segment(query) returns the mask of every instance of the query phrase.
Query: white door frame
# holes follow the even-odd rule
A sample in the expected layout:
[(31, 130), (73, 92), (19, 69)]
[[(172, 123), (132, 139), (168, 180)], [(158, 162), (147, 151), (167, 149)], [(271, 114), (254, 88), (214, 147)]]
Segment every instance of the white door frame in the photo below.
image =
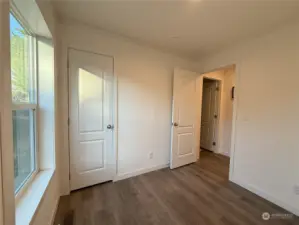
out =
[(118, 167), (118, 150), (117, 152), (118, 146), (118, 112), (117, 103), (118, 99), (117, 98), (118, 94), (117, 77), (115, 74), (115, 60), (113, 56), (103, 54), (86, 50), (71, 47), (67, 47), (67, 106), (68, 128), (68, 143), (67, 141), (68, 149), (68, 156), (69, 172), (69, 183), (68, 181), (69, 186), (68, 189), (70, 193), (70, 176), (71, 172), (70, 163), (70, 153), (71, 155), (70, 142), (69, 120), (70, 112), (70, 98), (71, 94), (70, 85), (69, 66), (70, 50), (82, 51), (83, 52), (98, 55), (104, 56), (112, 58), (113, 68), (112, 68), (114, 80), (113, 83), (113, 98), (112, 96), (113, 102), (112, 114), (114, 129), (112, 130), (113, 134), (113, 142), (112, 140), (113, 145), (111, 149), (112, 149), (114, 156), (114, 163), (115, 171), (113, 181), (114, 181), (117, 175)]
[[(202, 103), (203, 99), (202, 100), (203, 94), (203, 81), (204, 79), (213, 80), (217, 82), (219, 86), (218, 87), (219, 89), (217, 95), (217, 117), (218, 117), (214, 127), (214, 129), (216, 132), (216, 147), (213, 151), (212, 149), (213, 152), (217, 152), (219, 151), (219, 130), (219, 125), (221, 117), (220, 112), (221, 103), (223, 84), (222, 80), (216, 78), (212, 78), (204, 75), (202, 77), (201, 84), (200, 84), (202, 88), (201, 99), (201, 105), (202, 107)], [(202, 113), (200, 116), (200, 120), (199, 135), (200, 133), (199, 142), (201, 138), (201, 121)], [(202, 108), (201, 109), (202, 111)], [(200, 152), (200, 149), (199, 150)], [(216, 149), (216, 151), (215, 150)]]
[[(233, 179), (234, 173), (234, 169), (235, 149), (235, 143), (237, 130), (236, 126), (238, 107), (239, 98), (237, 90), (239, 89), (235, 88), (234, 93), (234, 98), (233, 111), (232, 122), (231, 141), (230, 154), (229, 173), (229, 180), (232, 181)], [(205, 78), (204, 74), (217, 71), (228, 68), (234, 67), (235, 73), (235, 87), (239, 87), (240, 77), (240, 67), (238, 66), (238, 62), (221, 67), (218, 67), (214, 69), (209, 70), (201, 74)], [(200, 122), (200, 126), (201, 126), (201, 121)], [(199, 131), (201, 128), (201, 127), (200, 128), (199, 126)], [(201, 83), (203, 80), (202, 78)]]
[[(234, 168), (235, 148), (236, 132), (237, 110), (239, 97), (236, 89), (235, 88), (234, 99), (233, 109), (232, 124), (231, 139), (230, 154), (229, 175), (229, 180), (233, 181)], [(197, 79), (198, 79), (198, 81), (197, 85), (201, 88), (203, 87), (203, 78), (213, 79), (210, 77), (205, 75), (205, 74), (234, 67), (235, 75), (235, 87), (239, 87), (240, 77), (240, 71), (237, 63), (232, 63), (234, 64), (228, 64), (227, 66), (219, 67), (215, 69), (210, 70), (200, 74)], [(201, 119), (201, 107), (198, 116), (199, 114), (199, 119), (197, 124), (196, 135), (198, 143), (200, 143)], [(199, 102), (202, 103), (202, 92), (201, 92), (198, 97)], [(220, 79), (213, 78), (216, 80), (220, 81), (221, 86), (220, 88), (220, 92), (223, 84)], [(218, 130), (218, 142), (219, 144), (219, 127)], [(220, 105), (221, 100), (221, 96), (220, 94), (219, 105)], [(200, 149), (196, 152), (198, 152), (198, 157), (199, 159), (199, 155)], [(219, 126), (220, 118), (218, 121), (218, 128)], [(173, 108), (172, 110), (172, 119), (173, 117)], [(171, 152), (172, 150), (172, 146), (170, 150)], [(172, 126), (171, 129), (172, 131)], [(172, 138), (171, 141), (172, 143)]]

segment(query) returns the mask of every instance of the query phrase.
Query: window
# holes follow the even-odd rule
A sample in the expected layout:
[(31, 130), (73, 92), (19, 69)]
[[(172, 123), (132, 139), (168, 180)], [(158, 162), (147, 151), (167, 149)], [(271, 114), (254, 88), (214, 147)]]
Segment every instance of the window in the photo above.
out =
[(12, 112), (14, 156), (14, 169), (15, 193), (17, 194), (30, 178), (33, 177), (38, 170), (37, 164), (36, 143), (36, 119), (37, 99), (36, 88), (35, 43), (35, 39), (21, 21), (13, 12), (10, 15), (10, 31), (11, 53), (11, 72), (12, 94), (13, 112)]

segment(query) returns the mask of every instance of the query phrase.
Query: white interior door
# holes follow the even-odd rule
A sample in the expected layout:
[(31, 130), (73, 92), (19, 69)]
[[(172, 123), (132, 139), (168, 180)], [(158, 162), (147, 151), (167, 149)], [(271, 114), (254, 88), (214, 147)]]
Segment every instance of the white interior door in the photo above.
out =
[(70, 150), (70, 182), (71, 190), (77, 189), (107, 181), (112, 180), (115, 174), (115, 155), (113, 149), (113, 102), (113, 59), (109, 57), (71, 49), (69, 53), (69, 116), (70, 122), (69, 126)]
[(199, 94), (198, 96), (196, 81), (198, 74), (188, 71), (177, 69), (176, 68), (174, 72), (173, 93), (173, 116), (172, 137), (171, 158), (170, 167), (174, 168), (188, 164), (196, 161), (197, 157), (196, 140), (195, 135), (196, 131), (197, 117), (197, 105), (199, 102)]
[(201, 128), (200, 147), (209, 150), (214, 151), (215, 149), (214, 150), (215, 145), (213, 145), (214, 141), (216, 144), (216, 123), (218, 116), (218, 100), (217, 95), (218, 97), (218, 90), (217, 92), (218, 85), (217, 81), (213, 80), (209, 80), (205, 79), (203, 83), (202, 107)]

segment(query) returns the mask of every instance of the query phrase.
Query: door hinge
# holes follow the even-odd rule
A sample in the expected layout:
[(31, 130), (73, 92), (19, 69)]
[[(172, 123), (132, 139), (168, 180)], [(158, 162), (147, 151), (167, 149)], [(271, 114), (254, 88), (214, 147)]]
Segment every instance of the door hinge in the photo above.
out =
[(216, 142), (213, 142), (213, 146), (216, 146)]
[(68, 118), (68, 123), (67, 121), (69, 127), (70, 125), (70, 118)]
[(71, 180), (71, 173), (69, 173), (69, 180)]

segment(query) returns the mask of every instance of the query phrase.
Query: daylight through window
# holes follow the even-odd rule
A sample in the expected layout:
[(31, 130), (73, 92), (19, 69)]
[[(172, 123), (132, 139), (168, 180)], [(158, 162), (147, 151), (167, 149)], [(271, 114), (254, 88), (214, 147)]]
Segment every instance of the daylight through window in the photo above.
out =
[(36, 113), (37, 105), (36, 92), (35, 39), (28, 30), (12, 12), (10, 15), (10, 31), (11, 53), (11, 72), (12, 94), (13, 112), (12, 112), (14, 156), (14, 168), (15, 190), (16, 194), (38, 170), (36, 160)]

